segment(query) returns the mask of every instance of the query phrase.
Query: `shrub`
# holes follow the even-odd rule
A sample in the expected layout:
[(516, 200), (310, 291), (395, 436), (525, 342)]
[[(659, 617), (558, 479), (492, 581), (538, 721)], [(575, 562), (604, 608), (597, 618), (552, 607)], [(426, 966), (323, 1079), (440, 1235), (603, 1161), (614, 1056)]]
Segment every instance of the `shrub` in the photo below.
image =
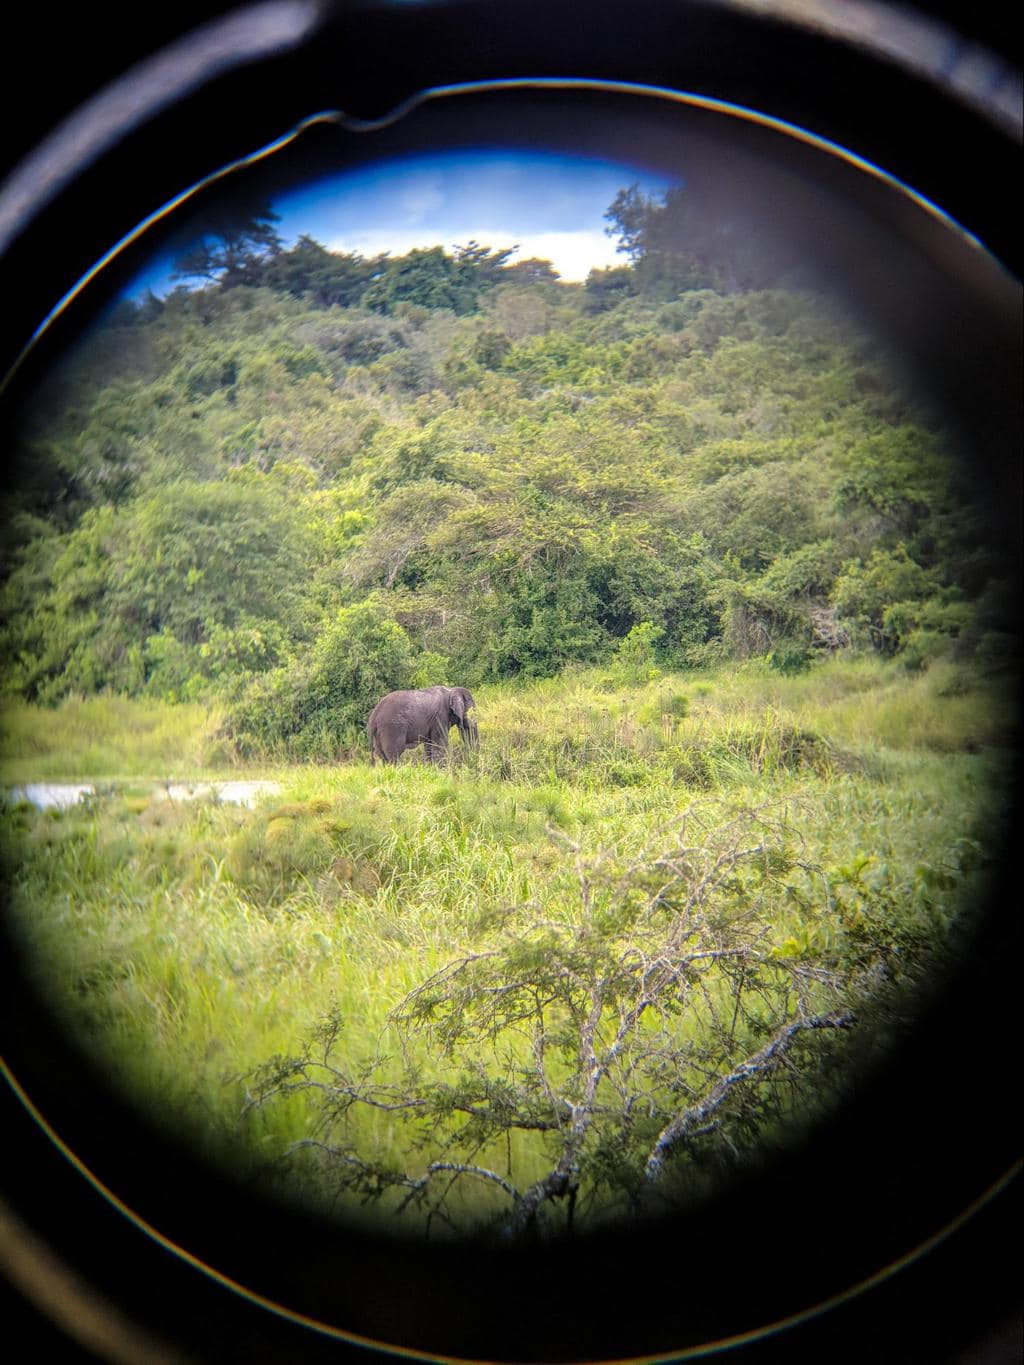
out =
[(912, 559), (902, 544), (894, 550), (874, 550), (866, 564), (856, 562), (848, 564), (836, 580), (832, 594), (832, 601), (840, 616), (865, 632), (876, 649), (891, 654), (898, 650), (906, 635), (916, 626), (924, 602), (933, 594), (934, 577)]
[(767, 657), (768, 666), (778, 672), (788, 676), (805, 672), (810, 668), (814, 658), (814, 650), (804, 642), (784, 642), (770, 652)]
[(409, 676), (409, 686), (415, 688), (431, 687), (448, 678), (451, 673), (448, 657), (430, 650), (421, 653), (417, 656)]
[(655, 647), (665, 634), (664, 628), (648, 620), (636, 624), (618, 644), (615, 651), (615, 666), (617, 674), (624, 681), (642, 683), (651, 681), (658, 677), (660, 672), (655, 661)]
[(975, 652), (978, 663), (987, 669), (994, 670), (1006, 669), (1018, 666), (1020, 659), (1020, 641), (1018, 637), (1004, 632), (990, 631), (982, 635)]
[(915, 629), (908, 635), (900, 656), (905, 667), (910, 671), (917, 671), (926, 668), (931, 660), (948, 652), (950, 645), (949, 637), (937, 631), (926, 629)]
[(310, 658), (299, 659), (254, 679), (228, 717), (227, 729), (244, 755), (278, 753), (293, 757), (328, 759), (344, 747), (352, 749), (360, 743), (367, 716), (380, 695), (409, 685), (413, 674), (412, 648), (404, 629), (371, 601), (341, 610), (315, 644)]

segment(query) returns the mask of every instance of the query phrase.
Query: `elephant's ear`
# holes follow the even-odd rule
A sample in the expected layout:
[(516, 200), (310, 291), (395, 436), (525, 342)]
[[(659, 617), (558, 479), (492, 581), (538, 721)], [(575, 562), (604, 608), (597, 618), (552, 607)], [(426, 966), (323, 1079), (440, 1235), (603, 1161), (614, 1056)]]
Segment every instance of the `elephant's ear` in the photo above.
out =
[(454, 688), (451, 692), (449, 698), (450, 711), (461, 724), (465, 719), (466, 707), (464, 689)]

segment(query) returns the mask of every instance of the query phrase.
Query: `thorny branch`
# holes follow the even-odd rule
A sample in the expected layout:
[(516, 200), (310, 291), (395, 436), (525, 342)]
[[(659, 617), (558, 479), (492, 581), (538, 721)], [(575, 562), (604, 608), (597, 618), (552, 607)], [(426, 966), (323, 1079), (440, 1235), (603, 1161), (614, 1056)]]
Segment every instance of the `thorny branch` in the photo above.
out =
[[(784, 1063), (789, 1080), (799, 1080), (788, 1055), (797, 1037), (810, 1031), (851, 1028), (854, 1016), (844, 998), (855, 983), (831, 960), (788, 959), (773, 947), (771, 909), (794, 868), (811, 881), (817, 873), (803, 856), (786, 813), (765, 809), (732, 813), (716, 825), (689, 812), (626, 861), (610, 851), (587, 856), (577, 844), (558, 836), (573, 855), (576, 897), (541, 920), (528, 908), (507, 917), (494, 948), (457, 957), (406, 995), (390, 1018), (400, 1040), (405, 1073), (400, 1079), (376, 1080), (383, 1057), (353, 1077), (330, 1061), (338, 1030), (323, 1029), (320, 1049), (264, 1075), (254, 1105), (301, 1088), (323, 1096), (324, 1131), (358, 1105), (386, 1112), (414, 1128), (409, 1149), (434, 1150), (421, 1174), (386, 1169), (346, 1148), (309, 1139), (302, 1143), (333, 1159), (342, 1182), (367, 1198), (402, 1190), (396, 1213), (422, 1200), (443, 1174), (449, 1184), (431, 1195), (431, 1213), (451, 1219), (447, 1193), (462, 1179), (487, 1185), (508, 1198), (504, 1229), (514, 1236), (535, 1226), (544, 1206), (565, 1198), (570, 1223), (579, 1190), (610, 1179), (594, 1154), (612, 1144), (619, 1170), (632, 1169), (634, 1192), (653, 1185), (686, 1146), (719, 1129), (725, 1114), (742, 1112), (743, 1094), (759, 1094)], [(505, 1175), (470, 1157), (513, 1129), (539, 1134), (549, 1149), (547, 1172), (523, 1189), (515, 1184), (509, 1153)], [(408, 1060), (407, 1040), (415, 1034), (438, 1047), (451, 1081), (425, 1081)]]
[(653, 1147), (645, 1165), (645, 1178), (650, 1181), (657, 1180), (662, 1175), (666, 1158), (677, 1144), (695, 1131), (708, 1131), (707, 1120), (725, 1102), (734, 1086), (764, 1073), (775, 1067), (797, 1033), (806, 1029), (849, 1028), (854, 1023), (851, 1011), (835, 1011), (829, 1014), (793, 1021), (780, 1028), (768, 1044), (720, 1079), (700, 1102), (691, 1106), (665, 1126)]

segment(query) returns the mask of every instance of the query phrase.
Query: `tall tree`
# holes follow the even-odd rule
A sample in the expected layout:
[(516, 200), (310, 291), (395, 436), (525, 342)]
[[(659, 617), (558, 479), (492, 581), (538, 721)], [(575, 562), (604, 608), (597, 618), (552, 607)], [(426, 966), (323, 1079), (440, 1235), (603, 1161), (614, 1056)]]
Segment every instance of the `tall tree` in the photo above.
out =
[(261, 283), (264, 266), (281, 250), (282, 242), (274, 227), (280, 218), (266, 202), (238, 198), (209, 208), (199, 218), (196, 240), (175, 262), (174, 277), (183, 280), (202, 278), (219, 283), (222, 288)]
[(307, 299), (318, 307), (340, 306), (345, 307), (356, 305), (364, 291), (382, 268), (382, 257), (366, 259), (356, 253), (331, 252), (308, 235), (302, 235), (291, 249), (278, 252), (263, 268), (263, 280), (270, 286)]
[(792, 214), (783, 217), (760, 182), (725, 178), (707, 170), (688, 177), (687, 185), (673, 187), (660, 199), (644, 195), (637, 184), (620, 191), (604, 215), (609, 224), (607, 234), (618, 239), (618, 250), (629, 258), (636, 272), (638, 291), (648, 296), (669, 298), (686, 289), (710, 288), (726, 295), (776, 286), (799, 262), (801, 253)]
[(637, 184), (619, 191), (604, 216), (609, 225), (605, 230), (607, 235), (618, 238), (617, 251), (626, 255), (634, 265), (647, 253), (649, 229), (651, 217), (658, 209), (657, 201), (644, 195)]
[(478, 287), (498, 283), (503, 277), (510, 258), (518, 249), (518, 245), (502, 249), (495, 249), (479, 244), (474, 238), (466, 243), (453, 246), (453, 256), (462, 273), (475, 281)]

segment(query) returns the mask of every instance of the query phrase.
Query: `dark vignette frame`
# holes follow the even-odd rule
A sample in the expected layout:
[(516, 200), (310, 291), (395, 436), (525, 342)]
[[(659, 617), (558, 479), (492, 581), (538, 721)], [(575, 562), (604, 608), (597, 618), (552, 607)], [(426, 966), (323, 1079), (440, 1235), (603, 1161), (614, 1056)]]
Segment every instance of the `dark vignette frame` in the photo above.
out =
[[(346, 1242), (336, 1230), (232, 1190), (105, 1088), (41, 1006), (9, 954), (4, 958), (4, 1050), (32, 1100), (87, 1165), (132, 1208), (189, 1251), (247, 1286), (357, 1334), (427, 1354), (547, 1361), (672, 1353), (759, 1327), (881, 1275), (867, 1291), (777, 1335), (735, 1347), (763, 1359), (945, 1359), (1005, 1328), (1018, 1299), (999, 1239), (1010, 1229), (1017, 1187), (1003, 1183), (1019, 1152), (1011, 1111), (1018, 930), (998, 908), (1015, 902), (1001, 883), (954, 986), (971, 1022), (967, 1038), (936, 999), (886, 1069), (811, 1145), (772, 1166), (769, 1187), (748, 1182), (687, 1223), (523, 1251), (429, 1250), (385, 1239)], [(109, 246), (178, 189), (278, 135), (312, 109), (336, 105), (344, 90), (346, 112), (372, 120), (424, 87), (514, 75), (579, 75), (679, 87), (752, 106), (807, 127), (880, 164), (941, 204), (1019, 274), (1019, 242), (1007, 203), (1018, 151), (1006, 131), (920, 77), (809, 32), (707, 3), (595, 4), (581, 42), (578, 6), (566, 1), (435, 0), (415, 6), (365, 2), (319, 7), (309, 39), (222, 74), (124, 134), (33, 212), (0, 265), (6, 316), (0, 361), (13, 360), (41, 318)], [(363, 1348), (323, 1336), (235, 1294), (141, 1232), (84, 1180), (15, 1095), (5, 1089), (9, 1209), (120, 1316), (195, 1360), (331, 1359)], [(1004, 418), (994, 474), (1012, 510), (1018, 481), (1019, 402)], [(58, 326), (34, 349), (8, 394), (14, 401), (70, 335)], [(770, 1265), (744, 1263), (745, 1231), (770, 1217), (777, 1241)], [(973, 1066), (970, 1092), (958, 1105), (940, 1102), (941, 1069)], [(106, 75), (154, 46), (135, 35), (106, 53)], [(833, 1240), (822, 1240), (802, 1218), (812, 1202), (828, 1203)], [(991, 401), (964, 384), (965, 421), (991, 420)], [(76, 329), (117, 283), (116, 271), (70, 316)], [(940, 1240), (927, 1254), (887, 1278), (884, 1269), (932, 1237)], [(878, 1114), (888, 1115), (899, 1140), (879, 1147)], [(178, 16), (155, 29), (157, 44), (179, 32)], [(947, 1237), (942, 1230), (980, 1203)]]

